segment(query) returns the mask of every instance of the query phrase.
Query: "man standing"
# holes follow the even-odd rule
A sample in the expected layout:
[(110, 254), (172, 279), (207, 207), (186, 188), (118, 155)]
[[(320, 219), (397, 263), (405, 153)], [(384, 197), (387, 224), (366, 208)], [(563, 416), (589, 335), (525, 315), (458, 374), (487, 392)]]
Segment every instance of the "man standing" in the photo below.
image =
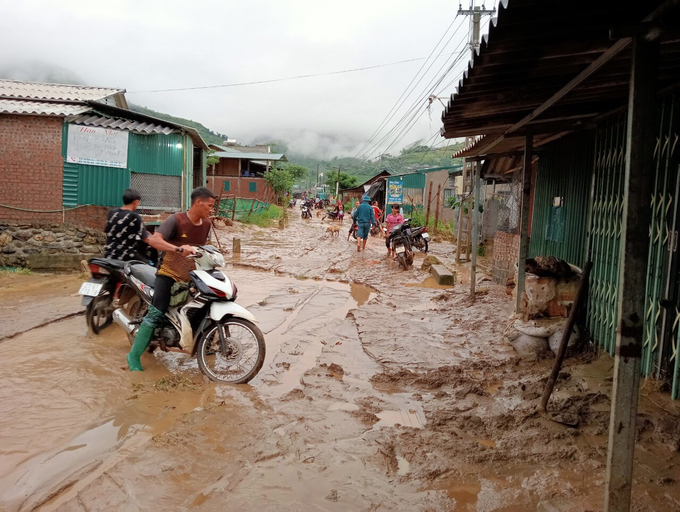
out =
[(106, 244), (104, 250), (104, 257), (124, 261), (139, 259), (147, 260), (139, 254), (139, 245), (141, 241), (146, 241), (150, 235), (145, 228), (141, 216), (134, 211), (139, 207), (141, 200), (141, 193), (134, 189), (126, 189), (123, 194), (123, 207), (113, 209), (109, 211), (105, 229), (106, 235)]
[(357, 224), (357, 251), (359, 252), (364, 251), (371, 226), (375, 224), (375, 218), (374, 211), (370, 204), (370, 198), (364, 195), (362, 204), (357, 209), (354, 215), (354, 220)]
[(194, 247), (206, 244), (211, 225), (210, 218), (215, 202), (216, 197), (206, 186), (193, 189), (191, 196), (191, 207), (187, 212), (177, 213), (166, 219), (149, 240), (150, 245), (160, 251), (166, 251), (155, 281), (153, 300), (140, 326), (130, 351), (126, 357), (130, 371), (143, 371), (140, 358), (150, 342), (155, 329), (164, 323), (171, 297), (171, 289), (176, 282), (189, 282), (189, 272), (195, 269), (195, 263), (186, 257), (195, 253)]

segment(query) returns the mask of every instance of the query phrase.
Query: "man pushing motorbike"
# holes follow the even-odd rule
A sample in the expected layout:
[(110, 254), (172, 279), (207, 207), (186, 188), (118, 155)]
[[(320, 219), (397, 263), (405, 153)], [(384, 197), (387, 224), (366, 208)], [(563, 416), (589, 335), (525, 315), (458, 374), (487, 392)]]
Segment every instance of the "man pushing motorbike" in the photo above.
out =
[(188, 282), (190, 278), (189, 273), (195, 266), (194, 262), (186, 257), (195, 253), (194, 247), (206, 244), (211, 225), (210, 216), (217, 198), (207, 187), (198, 187), (191, 192), (191, 206), (187, 212), (177, 213), (165, 220), (150, 239), (148, 244), (160, 251), (165, 251), (165, 256), (156, 276), (152, 303), (143, 319), (127, 358), (128, 366), (131, 371), (143, 371), (140, 359), (150, 342), (155, 329), (163, 324), (170, 304), (172, 288), (178, 282)]

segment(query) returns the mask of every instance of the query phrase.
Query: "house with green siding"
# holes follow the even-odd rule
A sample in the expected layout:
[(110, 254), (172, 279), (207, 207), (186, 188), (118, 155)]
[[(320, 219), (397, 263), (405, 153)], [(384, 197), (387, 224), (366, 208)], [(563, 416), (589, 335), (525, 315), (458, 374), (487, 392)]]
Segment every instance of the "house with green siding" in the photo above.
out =
[(142, 193), (141, 213), (159, 217), (188, 208), (191, 190), (196, 186), (205, 185), (207, 145), (194, 129), (128, 110), (124, 89), (120, 89), (0, 80), (0, 174), (4, 182), (0, 190), (0, 222), (69, 223), (103, 228), (108, 208), (120, 205), (123, 191), (131, 186)]

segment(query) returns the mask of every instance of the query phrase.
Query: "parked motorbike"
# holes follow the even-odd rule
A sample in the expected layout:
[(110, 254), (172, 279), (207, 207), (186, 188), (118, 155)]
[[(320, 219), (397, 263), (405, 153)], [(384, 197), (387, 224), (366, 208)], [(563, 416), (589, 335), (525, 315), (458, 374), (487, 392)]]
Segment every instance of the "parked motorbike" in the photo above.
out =
[[(240, 384), (250, 381), (261, 369), (265, 356), (265, 341), (262, 332), (255, 324), (258, 320), (244, 308), (236, 304), (237, 288), (218, 268), (224, 265), (224, 258), (216, 248), (205, 245), (197, 248), (196, 254), (189, 257), (196, 260), (196, 270), (190, 272), (191, 279), (188, 285), (188, 301), (170, 308), (166, 315), (167, 324), (155, 330), (150, 349), (160, 348), (164, 350), (183, 352), (196, 357), (201, 371), (211, 380), (223, 383)], [(126, 281), (117, 287), (112, 304), (111, 318), (124, 329), (131, 344), (152, 300), (156, 271), (154, 267), (138, 261), (124, 262), (123, 271)]]
[(419, 227), (411, 228), (412, 246), (416, 248), (422, 252), (427, 253), (429, 249), (429, 242), (430, 236), (428, 232), (426, 227), (421, 226)]

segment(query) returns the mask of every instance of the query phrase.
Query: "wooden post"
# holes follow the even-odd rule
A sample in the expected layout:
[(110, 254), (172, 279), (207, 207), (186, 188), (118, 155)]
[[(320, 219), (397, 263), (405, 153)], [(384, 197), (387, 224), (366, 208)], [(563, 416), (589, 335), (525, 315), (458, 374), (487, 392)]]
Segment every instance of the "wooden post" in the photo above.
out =
[(256, 202), (256, 199), (253, 199), (250, 209), (248, 213), (248, 219), (251, 215)]
[(605, 503), (604, 510), (610, 512), (624, 512), (630, 509), (640, 372), (645, 314), (645, 293), (651, 212), (650, 199), (652, 194), (653, 154), (655, 144), (656, 84), (658, 70), (659, 40), (649, 41), (640, 35), (633, 39), (631, 76), (629, 91), (622, 228), (621, 232), (617, 337), (607, 460)]
[(520, 243), (518, 263), (518, 277), (516, 285), (517, 294), (516, 301), (516, 313), (520, 312), (521, 301), (525, 286), (525, 268), (529, 245), (530, 238), (528, 233), (530, 200), (531, 192), (533, 137), (533, 133), (529, 130), (526, 136), (523, 169), (523, 181), (521, 211), (520, 234)]
[(480, 179), (478, 175), (480, 171), (479, 161), (472, 164), (472, 180), (474, 195), (474, 199), (470, 207), (472, 210), (470, 216), (472, 227), (471, 253), (470, 257), (471, 265), (471, 270), (470, 274), (471, 278), (470, 285), (470, 293), (473, 300), (474, 300), (476, 292), (476, 270), (477, 250), (479, 234), (479, 222), (478, 207), (480, 199)]
[(235, 195), (233, 200), (234, 200), (232, 212), (232, 221), (235, 220), (236, 207), (237, 203), (237, 198)]
[(233, 238), (233, 245), (232, 250), (233, 254), (240, 254), (241, 252), (241, 240), (238, 238)]
[(427, 203), (426, 207), (426, 211), (425, 226), (429, 226), (430, 208), (432, 191), (433, 183), (434, 182), (430, 181), (428, 195)]
[(436, 198), (435, 203), (436, 201), (435, 209), (434, 230), (436, 231), (438, 227), (439, 216), (440, 212), (440, 202), (441, 184), (439, 184), (437, 189)]

